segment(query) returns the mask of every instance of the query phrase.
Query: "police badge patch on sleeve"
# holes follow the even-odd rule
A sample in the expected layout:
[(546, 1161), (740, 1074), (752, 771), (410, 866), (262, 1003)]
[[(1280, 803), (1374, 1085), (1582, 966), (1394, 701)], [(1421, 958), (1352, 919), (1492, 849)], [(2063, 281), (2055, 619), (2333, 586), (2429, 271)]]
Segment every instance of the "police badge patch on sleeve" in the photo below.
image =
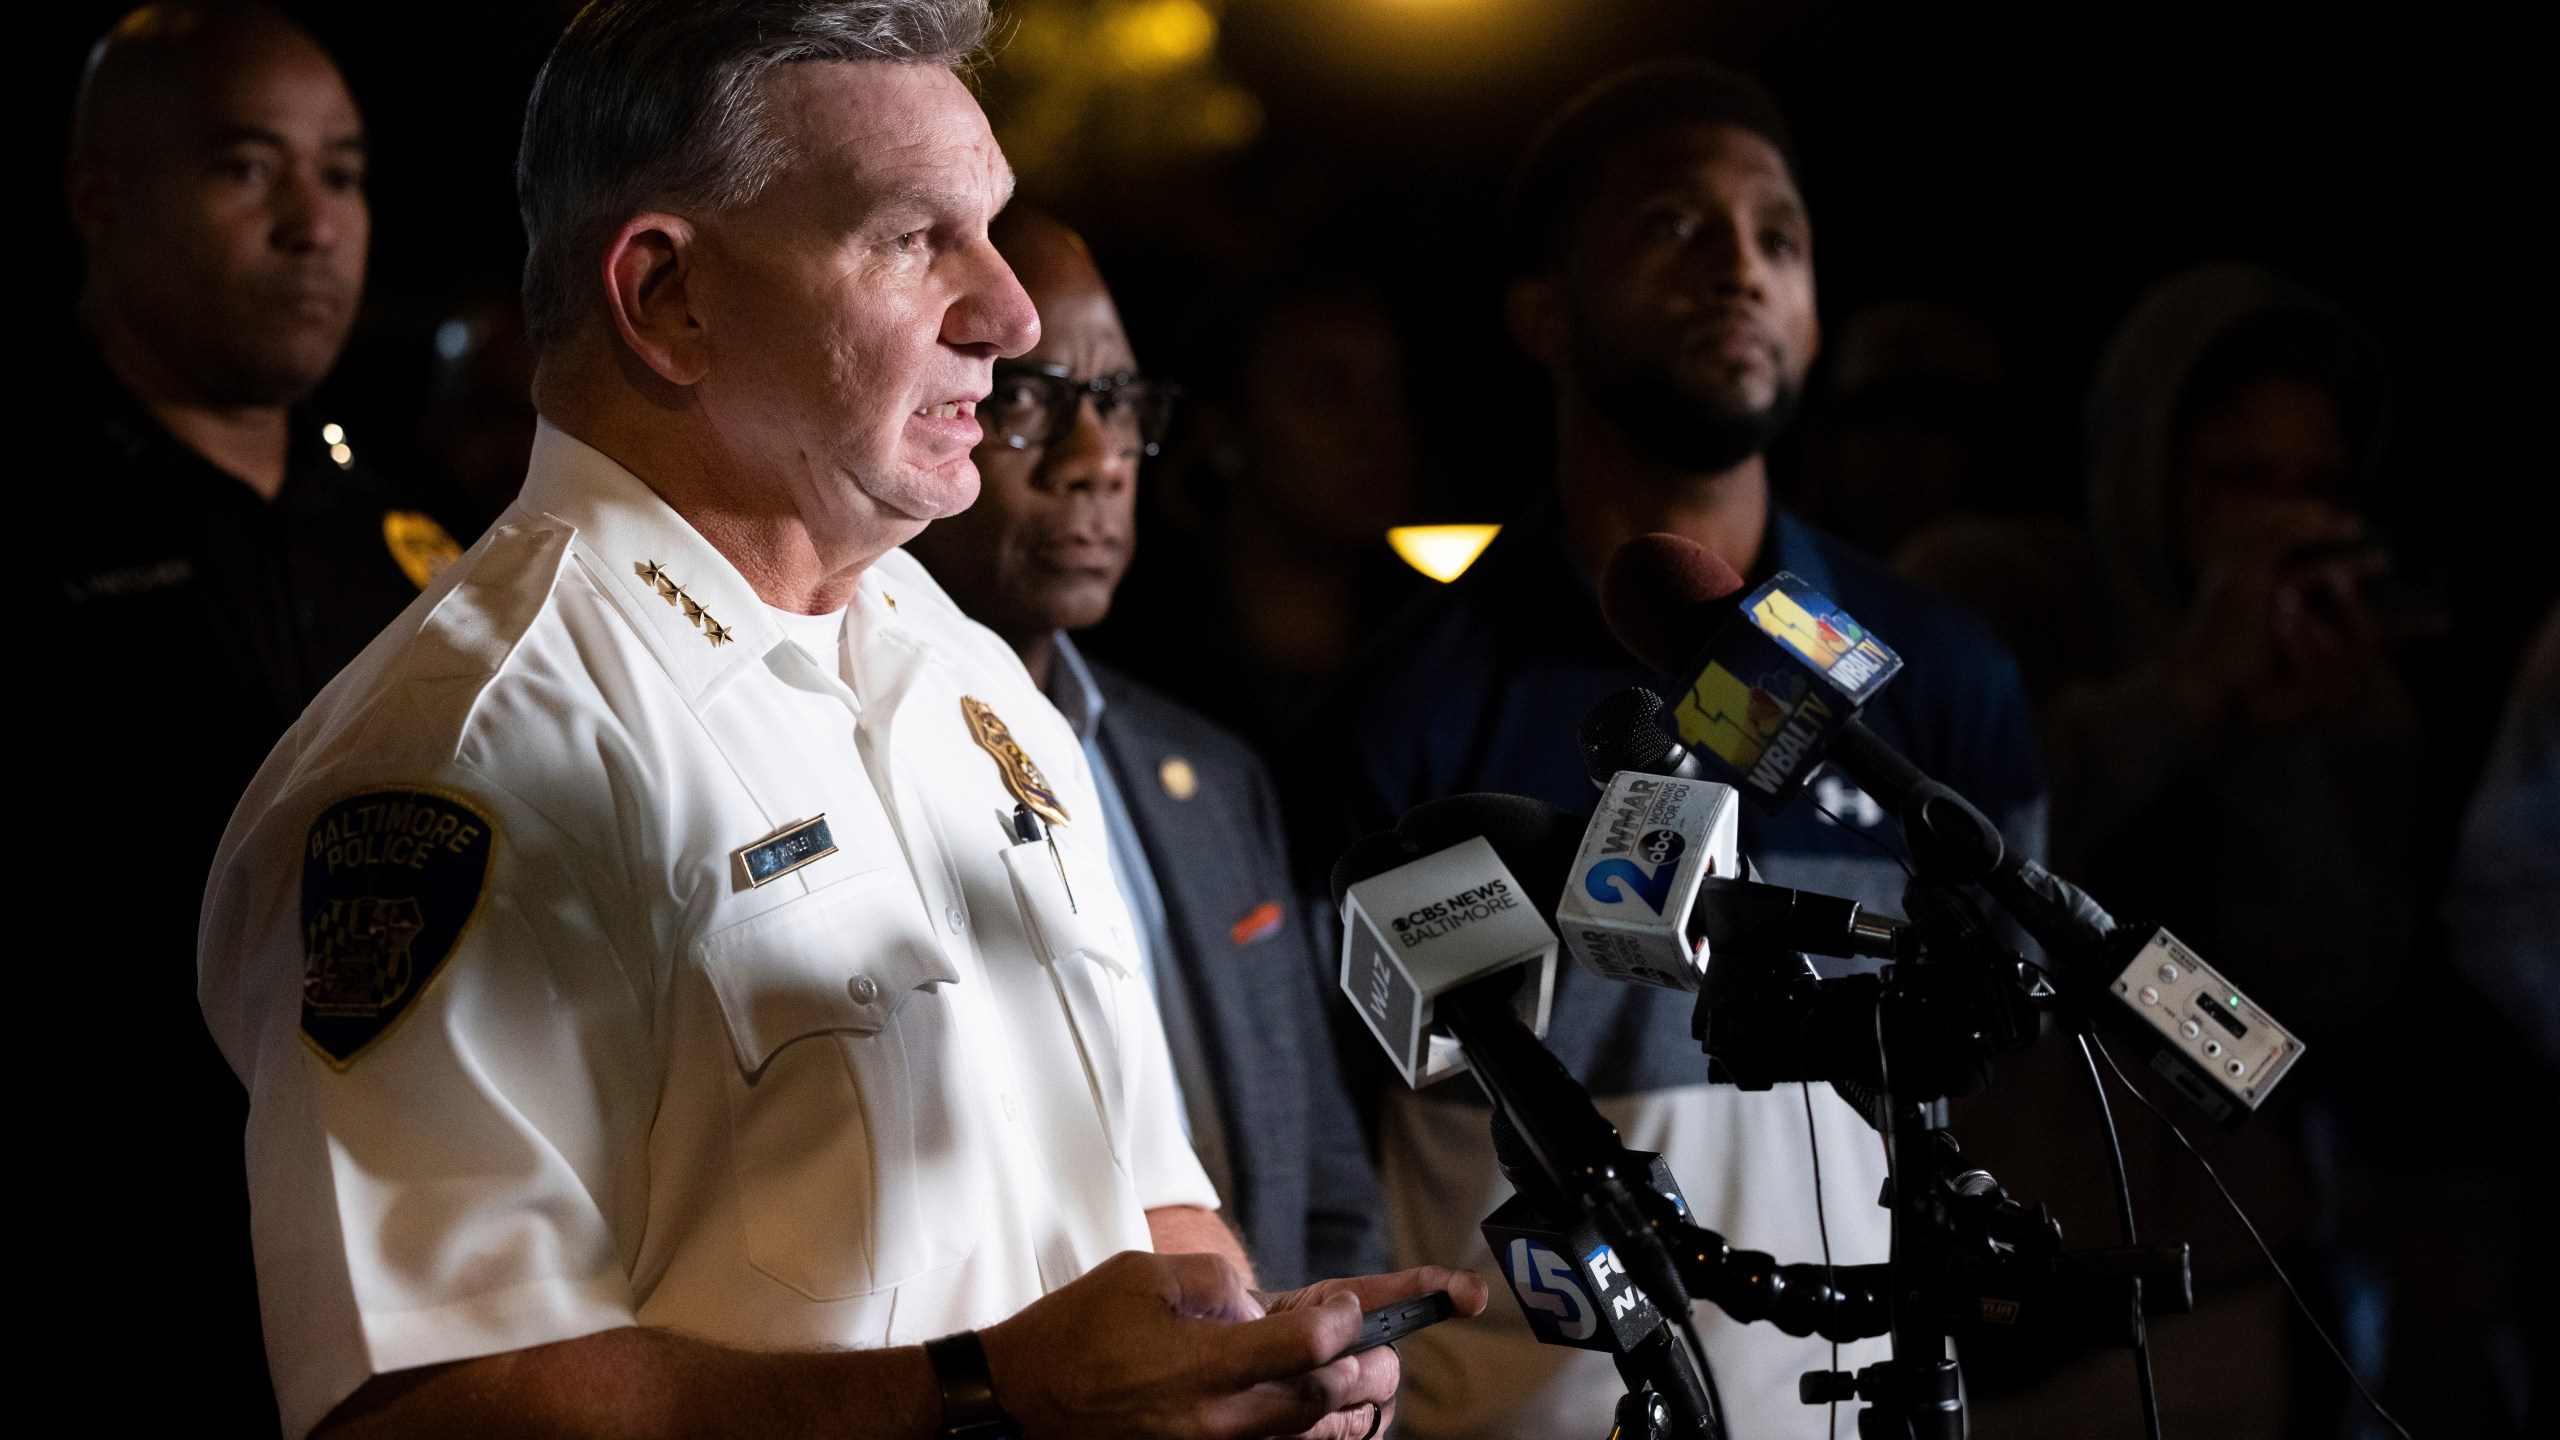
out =
[(300, 1025), (307, 1042), (335, 1069), (343, 1070), (402, 1019), (451, 955), (483, 896), (495, 826), (472, 806), (450, 795), (389, 788), (353, 796), (330, 805), (312, 823), (307, 838), (301, 889), (304, 963)]

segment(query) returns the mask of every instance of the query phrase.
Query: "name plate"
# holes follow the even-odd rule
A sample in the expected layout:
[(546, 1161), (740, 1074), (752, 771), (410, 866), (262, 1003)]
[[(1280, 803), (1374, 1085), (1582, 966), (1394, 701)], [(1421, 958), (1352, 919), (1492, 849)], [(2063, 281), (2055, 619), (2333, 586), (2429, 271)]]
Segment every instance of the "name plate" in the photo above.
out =
[(759, 887), (837, 851), (825, 818), (822, 814), (786, 830), (771, 839), (744, 849), (739, 853), (750, 887)]

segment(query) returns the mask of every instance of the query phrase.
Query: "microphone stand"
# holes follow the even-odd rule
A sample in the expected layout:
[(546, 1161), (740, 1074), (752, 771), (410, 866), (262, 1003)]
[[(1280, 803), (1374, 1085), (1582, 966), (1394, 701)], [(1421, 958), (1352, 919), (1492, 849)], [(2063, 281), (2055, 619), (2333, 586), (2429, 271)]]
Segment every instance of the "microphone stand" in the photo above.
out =
[[(1686, 1329), (1691, 1303), (1677, 1263), (1649, 1213), (1674, 1207), (1651, 1183), (1649, 1160), (1627, 1150), (1582, 1086), (1519, 1017), (1511, 999), (1521, 977), (1514, 972), (1474, 982), (1441, 998), (1436, 1011), (1494, 1108), (1496, 1149), (1529, 1203), (1526, 1217), (1558, 1230), (1586, 1223), (1623, 1260), (1629, 1277), (1662, 1317)], [(1698, 1374), (1666, 1325), (1616, 1359), (1632, 1393), (1619, 1418), (1644, 1423), (1636, 1435), (1722, 1440), (1723, 1432), (1710, 1377)]]

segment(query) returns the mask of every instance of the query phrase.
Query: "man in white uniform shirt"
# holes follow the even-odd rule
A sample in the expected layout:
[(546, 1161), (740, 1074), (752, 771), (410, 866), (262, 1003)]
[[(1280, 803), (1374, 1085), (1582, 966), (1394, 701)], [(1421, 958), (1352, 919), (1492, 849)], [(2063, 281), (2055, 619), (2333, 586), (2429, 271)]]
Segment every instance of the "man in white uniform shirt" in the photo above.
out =
[(1438, 1288), (1479, 1309), (1474, 1277), (1436, 1269), (1258, 1297), (1181, 1130), (1167, 1059), (1080, 746), (1001, 640), (967, 620), (896, 545), (974, 498), (974, 409), (996, 360), (1033, 344), (1037, 317), (985, 234), (1012, 181), (978, 108), (951, 69), (981, 42), (985, 0), (601, 0), (573, 21), (535, 87), (519, 170), (542, 428), (520, 502), (316, 701), (270, 758), (227, 831), (203, 917), (201, 995), (212, 1030), (253, 1096), (247, 1148), (262, 1306), (287, 1434), (1364, 1436), (1383, 1428), (1399, 1373), (1392, 1350), (1341, 1358), (1365, 1306)]

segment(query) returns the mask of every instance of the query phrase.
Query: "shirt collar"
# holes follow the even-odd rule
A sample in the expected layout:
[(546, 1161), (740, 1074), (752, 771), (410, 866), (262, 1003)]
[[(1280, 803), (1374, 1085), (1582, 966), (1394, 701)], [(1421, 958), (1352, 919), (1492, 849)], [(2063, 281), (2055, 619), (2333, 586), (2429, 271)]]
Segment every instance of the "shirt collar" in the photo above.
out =
[(551, 515), (573, 527), (604, 585), (639, 629), (670, 674), (694, 701), (706, 699), (741, 668), (758, 663), (786, 638), (754, 590), (732, 564), (662, 498), (626, 467), (545, 420), (539, 421), (527, 481), (516, 505), (530, 513)]
[[(1541, 492), (1512, 524), (1505, 525), (1485, 554), (1452, 585), (1496, 618), (1507, 643), (1598, 662), (1624, 660), (1624, 650), (1608, 629), (1597, 600), (1597, 579), (1573, 552), (1563, 524), (1561, 502), (1551, 488)], [(1745, 578), (1745, 594), (1784, 569), (1817, 591), (1837, 598), (1832, 568), (1822, 553), (1818, 531), (1772, 497), (1765, 538), (1752, 575)]]
[(1755, 586), (1781, 570), (1790, 572), (1823, 595), (1838, 599), (1829, 562), (1822, 555), (1814, 529), (1784, 506), (1772, 501), (1770, 508), (1770, 521), (1762, 565), (1769, 573), (1753, 577)]
[(1053, 632), (1054, 656), (1046, 695), (1067, 722), (1080, 744), (1090, 744), (1097, 730), (1105, 707), (1104, 698), (1087, 663), (1064, 631)]

